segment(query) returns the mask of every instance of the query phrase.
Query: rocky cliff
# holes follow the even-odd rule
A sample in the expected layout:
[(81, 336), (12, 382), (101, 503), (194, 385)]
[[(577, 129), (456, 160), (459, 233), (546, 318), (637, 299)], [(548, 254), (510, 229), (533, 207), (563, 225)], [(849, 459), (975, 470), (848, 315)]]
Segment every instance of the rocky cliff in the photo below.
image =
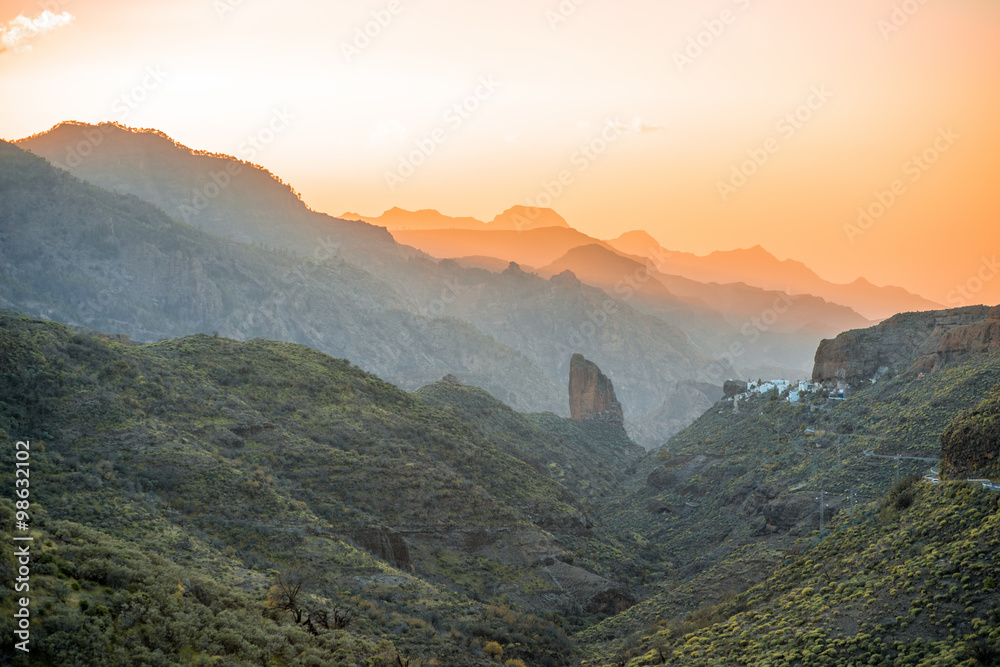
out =
[(571, 360), (570, 367), (569, 394), (571, 418), (577, 421), (601, 421), (624, 425), (623, 407), (616, 398), (613, 385), (610, 379), (602, 373), (597, 365), (586, 359), (580, 354), (574, 354)]
[(865, 382), (886, 371), (899, 372), (933, 372), (953, 363), (959, 363), (972, 355), (1000, 348), (1000, 307), (972, 306), (947, 310), (899, 314), (872, 328), (845, 332), (835, 339), (822, 341), (816, 353), (813, 380), (817, 382), (830, 382), (840, 380), (853, 384)]

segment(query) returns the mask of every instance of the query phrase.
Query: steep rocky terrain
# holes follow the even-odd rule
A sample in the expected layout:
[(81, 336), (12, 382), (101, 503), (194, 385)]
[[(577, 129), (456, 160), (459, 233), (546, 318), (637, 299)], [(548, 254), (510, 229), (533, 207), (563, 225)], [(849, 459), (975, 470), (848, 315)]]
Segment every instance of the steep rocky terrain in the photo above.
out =
[(581, 354), (576, 354), (571, 358), (569, 380), (569, 398), (571, 418), (577, 421), (597, 421), (620, 425), (624, 424), (623, 410), (615, 395), (613, 384), (600, 370), (596, 364), (587, 360)]
[(801, 293), (793, 297), (780, 290), (769, 291), (740, 282), (705, 283), (669, 273), (670, 263), (663, 259), (624, 255), (604, 245), (594, 243), (574, 248), (554, 262), (537, 270), (543, 277), (571, 270), (581, 281), (603, 288), (609, 295), (623, 298), (636, 307), (686, 331), (701, 351), (714, 358), (728, 358), (742, 377), (774, 376), (796, 378), (808, 376), (818, 343), (822, 338), (836, 335), (845, 330), (868, 326), (870, 322), (849, 308)]
[[(724, 399), (657, 452), (644, 454), (614, 422), (567, 420), (551, 414), (521, 414), (452, 375), (409, 395), (352, 366), (301, 346), (198, 336), (137, 347), (2, 311), (0, 331), (0, 438), (33, 440), (33, 533), (39, 544), (36, 637), (52, 664), (93, 664), (91, 656), (113, 655), (121, 662), (191, 662), (223, 655), (234, 664), (259, 663), (262, 655), (337, 656), (346, 664), (392, 665), (407, 658), (486, 667), (490, 641), (502, 647), (505, 657), (532, 665), (711, 664), (837, 664), (841, 654), (860, 664), (968, 665), (997, 646), (994, 563), (998, 496), (975, 484), (915, 482), (949, 442), (992, 443), (1000, 354), (986, 351), (923, 378), (904, 373), (863, 387), (841, 402), (817, 393), (793, 405), (773, 395), (746, 399), (738, 412)], [(314, 621), (311, 631), (281, 600), (289, 581), (306, 583), (296, 607)], [(0, 482), (9, 485), (13, 448), (4, 446)], [(225, 609), (231, 610), (210, 627), (191, 628)], [(968, 460), (967, 449), (955, 449), (953, 461)]]
[(832, 340), (823, 340), (816, 353), (813, 380), (817, 382), (833, 382), (841, 380), (854, 385), (865, 382), (889, 372), (902, 373), (934, 372), (978, 354), (1000, 348), (1000, 307), (971, 306), (963, 308), (919, 313), (905, 313), (897, 315), (870, 329), (848, 331)]

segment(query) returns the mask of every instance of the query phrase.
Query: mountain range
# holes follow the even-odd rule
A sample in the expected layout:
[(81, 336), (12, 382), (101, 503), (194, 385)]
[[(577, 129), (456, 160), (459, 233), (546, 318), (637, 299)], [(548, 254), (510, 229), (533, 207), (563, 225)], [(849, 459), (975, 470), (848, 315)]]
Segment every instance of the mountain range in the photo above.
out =
[[(518, 409), (568, 414), (562, 388), (570, 355), (579, 352), (598, 362), (614, 380), (625, 407), (628, 431), (645, 447), (657, 446), (713, 403), (730, 376), (808, 377), (818, 340), (870, 322), (850, 308), (815, 296), (753, 285), (751, 269), (743, 282), (703, 282), (686, 276), (662, 257), (663, 249), (634, 234), (607, 243), (578, 232), (552, 210), (513, 207), (489, 223), (397, 209), (370, 221), (335, 218), (309, 209), (290, 185), (260, 167), (234, 158), (190, 149), (159, 132), (106, 124), (67, 123), (4, 147), (4, 171), (30, 170), (32, 179), (10, 172), (0, 182), (9, 201), (8, 234), (76, 239), (74, 245), (57, 241), (29, 258), (29, 243), (7, 245), (3, 251), (8, 283), (3, 305), (35, 314), (151, 340), (199, 331), (244, 339), (266, 337), (306, 344), (353, 361), (408, 390), (449, 374), (486, 389)], [(27, 149), (105, 192), (100, 194), (47, 173), (16, 152)], [(14, 269), (18, 263), (74, 267), (64, 276)], [(880, 299), (917, 303), (912, 295), (875, 288)], [(88, 222), (69, 223), (65, 209)], [(91, 203), (58, 201), (64, 195)], [(387, 230), (378, 223), (411, 229)], [(58, 181), (54, 196), (44, 191)]]
[[(363, 220), (340, 220), (309, 209), (291, 188), (257, 166), (184, 148), (158, 132), (68, 124), (19, 144), (0, 143), (0, 392), (0, 440), (31, 440), (34, 638), (39, 664), (368, 664), (376, 667), (576, 665), (856, 664), (989, 665), (1000, 651), (1000, 608), (995, 599), (998, 494), (968, 479), (996, 474), (1000, 312), (985, 306), (895, 315), (877, 325), (846, 305), (799, 291), (687, 276), (643, 236), (601, 242), (568, 227), (457, 230), (465, 255), (436, 257)], [(723, 381), (754, 368), (820, 383), (795, 395)], [(14, 447), (0, 447), (0, 481), (13, 488)], [(12, 579), (13, 545), (0, 541), (0, 572)], [(13, 633), (12, 596), (2, 597), (0, 631)], [(13, 526), (15, 505), (0, 498), (0, 519)], [(405, 232), (446, 240), (442, 229)], [(745, 270), (771, 263), (761, 250)]]
[[(1000, 358), (996, 344), (940, 361), (922, 375), (889, 369), (876, 384), (863, 379), (843, 401), (821, 389), (790, 402), (774, 392), (718, 402), (662, 447), (647, 453), (630, 441), (619, 423), (519, 413), (486, 392), (450, 377), (408, 393), (343, 361), (298, 344), (197, 335), (145, 345), (0, 309), (0, 440), (31, 442), (32, 664), (366, 664), (378, 667), (429, 665), (570, 665), (621, 666), (749, 664), (839, 664), (991, 665), (1000, 649), (996, 585), (999, 494), (964, 478), (995, 473)], [(922, 318), (903, 318), (901, 324), (845, 333), (848, 365), (858, 366), (890, 345), (900, 327), (918, 331)], [(995, 328), (996, 313), (934, 313), (929, 319), (957, 323), (941, 339)], [(0, 447), (0, 482), (13, 486), (15, 447)], [(14, 632), (13, 595), (0, 597), (0, 632)], [(0, 541), (0, 574), (12, 581), (15, 546)], [(920, 365), (920, 348), (898, 348), (896, 369)], [(939, 455), (945, 475), (936, 485), (919, 479)], [(13, 526), (15, 503), (3, 497), (0, 518)]]
[[(560, 216), (551, 210), (514, 207), (499, 215), (490, 223), (471, 218), (453, 218), (432, 210), (410, 212), (396, 207), (375, 218), (346, 212), (341, 218), (362, 221), (386, 228), (401, 242), (420, 248), (437, 257), (449, 257), (464, 261), (478, 260), (480, 266), (491, 259), (504, 258), (530, 268), (553, 262), (572, 249), (589, 244), (597, 244), (628, 255), (652, 260), (662, 273), (680, 276), (704, 283), (742, 283), (767, 290), (813, 295), (851, 308), (869, 320), (882, 320), (900, 312), (932, 310), (942, 305), (898, 287), (874, 285), (862, 277), (848, 284), (833, 283), (823, 279), (801, 262), (793, 260), (779, 260), (762, 247), (713, 252), (704, 256), (669, 250), (647, 232), (639, 230), (627, 232), (612, 240), (600, 241), (577, 232)], [(558, 228), (544, 235), (530, 235), (525, 243), (520, 244), (510, 235), (448, 234), (447, 229), (481, 232), (514, 231), (535, 231), (544, 228)]]

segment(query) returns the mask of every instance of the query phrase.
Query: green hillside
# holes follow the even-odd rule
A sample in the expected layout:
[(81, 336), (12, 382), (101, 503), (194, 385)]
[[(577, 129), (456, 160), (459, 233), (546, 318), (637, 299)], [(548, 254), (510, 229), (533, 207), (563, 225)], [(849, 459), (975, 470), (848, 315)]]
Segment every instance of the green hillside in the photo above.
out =
[[(32, 439), (33, 664), (494, 665), (710, 665), (915, 664), (972, 666), (996, 647), (997, 495), (970, 484), (913, 482), (936, 463), (943, 432), (961, 461), (974, 451), (989, 461), (1000, 355), (982, 355), (925, 377), (899, 376), (861, 387), (843, 402), (816, 392), (795, 405), (771, 394), (717, 405), (659, 450), (645, 455), (618, 427), (516, 412), (486, 392), (449, 378), (409, 394), (343, 361), (295, 344), (201, 336), (132, 346), (77, 329), (0, 310), (0, 484), (13, 488), (14, 440)], [(3, 595), (1, 630), (12, 630), (13, 595)], [(9, 575), (13, 543), (6, 539), (0, 556)], [(11, 504), (4, 500), (0, 518), (9, 532)], [(4, 664), (29, 664), (24, 657), (4, 655)]]
[[(517, 435), (493, 439), (470, 424), (343, 362), (301, 346), (259, 340), (245, 343), (203, 335), (133, 348), (4, 311), (0, 313), (0, 434), (4, 441), (2, 483), (13, 489), (13, 439), (32, 438), (32, 490), (39, 541), (51, 540), (54, 562), (76, 562), (44, 570), (71, 587), (75, 580), (112, 628), (125, 622), (129, 595), (150, 595), (158, 609), (170, 601), (155, 591), (194, 576), (214, 581), (222, 598), (237, 600), (231, 626), (249, 622), (292, 643), (305, 641), (284, 614), (265, 613), (267, 591), (277, 578), (305, 572), (309, 592), (323, 608), (346, 610), (355, 620), (346, 631), (357, 637), (358, 655), (410, 656), (457, 664), (489, 664), (481, 650), (493, 640), (508, 647), (508, 656), (540, 664), (570, 664), (572, 649), (564, 629), (588, 621), (600, 606), (570, 586), (580, 579), (595, 600), (626, 599), (628, 586), (598, 576), (620, 571), (615, 554), (602, 552), (583, 503), (544, 466), (541, 470), (504, 451)], [(36, 614), (39, 644), (73, 653), (94, 633), (74, 630), (50, 642), (81, 597), (54, 595)], [(180, 635), (164, 651), (161, 664), (206, 662), (219, 649), (215, 644), (195, 645)], [(134, 635), (104, 628), (108, 650), (119, 656), (157, 650), (138, 629)], [(237, 664), (250, 664), (260, 647), (254, 632), (222, 652)], [(286, 664), (312, 664), (302, 656), (334, 646), (324, 630)], [(174, 569), (150, 579), (137, 563), (172, 561)], [(92, 557), (65, 535), (79, 530), (95, 545)], [(618, 442), (634, 455), (636, 445)], [(53, 652), (50, 664), (63, 664)]]
[(846, 400), (830, 400), (822, 393), (807, 395), (801, 404), (794, 405), (770, 395), (742, 401), (737, 415), (731, 402), (721, 402), (660, 449), (644, 457), (636, 466), (636, 474), (623, 483), (624, 491), (598, 514), (598, 522), (627, 534), (640, 534), (646, 542), (645, 552), (656, 552), (662, 559), (651, 563), (650, 585), (639, 589), (641, 602), (627, 611), (583, 631), (577, 639), (584, 646), (599, 647), (598, 655), (622, 654), (661, 622), (679, 622), (704, 604), (715, 605), (763, 581), (784, 559), (786, 554), (812, 539), (819, 527), (821, 491), (825, 523), (883, 497), (899, 479), (928, 472), (940, 456), (942, 434), (962, 411), (975, 406), (1000, 383), (1000, 355), (984, 355), (927, 377), (901, 376), (861, 388)]
[(671, 665), (753, 665), (763, 667), (802, 665), (858, 667), (862, 665), (996, 665), (1000, 660), (1000, 596), (997, 592), (998, 550), (1000, 543), (1000, 494), (962, 483), (934, 485), (908, 480), (881, 501), (870, 502), (837, 520), (819, 540), (806, 543), (786, 554), (779, 568), (762, 583), (720, 605), (703, 607), (679, 621), (663, 620), (656, 633), (638, 640), (624, 655), (589, 661), (584, 664)]

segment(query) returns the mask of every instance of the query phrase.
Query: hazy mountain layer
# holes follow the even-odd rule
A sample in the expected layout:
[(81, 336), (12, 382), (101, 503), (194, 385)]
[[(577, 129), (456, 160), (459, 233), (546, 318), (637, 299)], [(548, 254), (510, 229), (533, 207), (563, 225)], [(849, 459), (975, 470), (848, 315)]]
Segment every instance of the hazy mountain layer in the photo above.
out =
[(618, 250), (629, 254), (652, 258), (660, 264), (664, 273), (680, 275), (701, 282), (716, 282), (721, 283), (740, 282), (770, 290), (778, 290), (800, 295), (809, 294), (850, 307), (868, 319), (881, 320), (901, 312), (938, 309), (941, 305), (898, 287), (891, 286), (879, 287), (860, 277), (850, 284), (839, 284), (826, 281), (802, 263), (794, 260), (779, 260), (760, 246), (748, 249), (715, 252), (702, 256), (665, 249), (645, 231), (632, 231), (606, 243)]
[(461, 321), (420, 315), (407, 300), (378, 278), (333, 255), (322, 262), (302, 261), (302, 257), (216, 238), (171, 218), (135, 197), (117, 195), (83, 183), (9, 144), (0, 144), (0, 304), (39, 316), (108, 331), (122, 332), (144, 341), (199, 332), (244, 339), (262, 337), (298, 342), (348, 358), (406, 388), (416, 388), (452, 372), (502, 396), (520, 409), (566, 410), (563, 385), (522, 356)]
[[(487, 390), (520, 409), (568, 414), (564, 391), (570, 355), (579, 352), (598, 362), (616, 381), (631, 429), (652, 447), (676, 431), (678, 422), (656, 424), (648, 421), (674, 396), (679, 382), (694, 381), (720, 385), (732, 372), (727, 363), (717, 364), (691, 344), (685, 333), (577, 281), (518, 279), (431, 260), (413, 249), (396, 244), (386, 231), (360, 222), (345, 222), (308, 210), (291, 189), (263, 170), (231, 159), (192, 151), (155, 132), (132, 132), (113, 125), (91, 126), (64, 124), (19, 144), (71, 169), (73, 173), (103, 187), (135, 195), (211, 233), (293, 252), (286, 260), (306, 273), (331, 263), (355, 271), (359, 281), (371, 280), (369, 288), (330, 284), (360, 311), (400, 313), (399, 319), (383, 327), (373, 315), (370, 327), (348, 329), (352, 347), (336, 347), (318, 337), (288, 336), (278, 328), (262, 331), (247, 327), (217, 325), (196, 330), (220, 330), (240, 339), (260, 335), (302, 342), (347, 358), (409, 389), (417, 385), (412, 367), (435, 370), (418, 376), (420, 385), (449, 373)], [(339, 301), (318, 295), (311, 308), (295, 310), (294, 320), (323, 335), (340, 329), (316, 313), (335, 317)], [(709, 401), (685, 399), (670, 408), (687, 424)], [(65, 156), (89, 140), (90, 155), (68, 162)], [(494, 354), (495, 341), (524, 357), (507, 364), (508, 350)], [(109, 255), (98, 269), (114, 273), (116, 258)], [(290, 295), (265, 291), (262, 299), (291, 300)], [(316, 290), (337, 279), (333, 276), (312, 282)], [(280, 307), (272, 318), (291, 327)], [(240, 275), (257, 270), (251, 261)], [(358, 346), (373, 348), (364, 354), (353, 351)], [(169, 329), (171, 336), (193, 331)], [(140, 319), (138, 328), (153, 329)], [(223, 176), (230, 167), (238, 173)]]
[(515, 206), (498, 215), (489, 223), (468, 217), (457, 218), (444, 215), (435, 210), (407, 211), (397, 207), (385, 212), (381, 216), (367, 217), (354, 213), (345, 213), (340, 217), (347, 220), (359, 220), (394, 231), (399, 230), (439, 230), (443, 229), (492, 230), (506, 230), (523, 231), (551, 227), (561, 227), (568, 228), (569, 224), (553, 210), (521, 206)]

